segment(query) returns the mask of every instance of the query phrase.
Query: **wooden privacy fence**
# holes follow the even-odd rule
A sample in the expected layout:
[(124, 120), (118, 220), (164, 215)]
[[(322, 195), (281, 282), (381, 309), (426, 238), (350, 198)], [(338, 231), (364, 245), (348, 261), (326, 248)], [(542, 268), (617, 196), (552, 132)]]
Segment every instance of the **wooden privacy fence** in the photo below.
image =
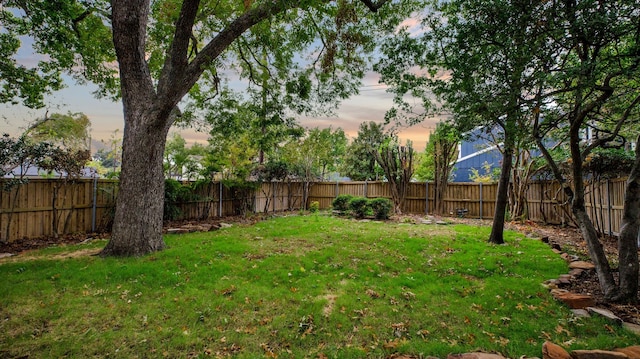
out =
[[(612, 235), (619, 233), (623, 211), (626, 178), (599, 181), (591, 181), (586, 184), (586, 205), (589, 216), (600, 233)], [(555, 181), (536, 181), (529, 184), (525, 194), (526, 201), (525, 216), (529, 220), (551, 224), (573, 224), (570, 204), (559, 183)], [(464, 210), (464, 216), (468, 218), (493, 219), (497, 194), (497, 183), (449, 183), (444, 196), (444, 215), (456, 216), (459, 210)], [(313, 184), (310, 190), (309, 201), (318, 201), (322, 209), (330, 208), (332, 199), (341, 194), (347, 194), (369, 198), (385, 197), (391, 199), (391, 194), (386, 182), (327, 182)], [(408, 213), (432, 213), (434, 208), (435, 188), (434, 183), (410, 183), (403, 212)]]
[[(59, 234), (95, 232), (107, 229), (113, 217), (113, 207), (117, 191), (117, 181), (98, 179), (86, 179), (69, 182), (52, 179), (32, 179), (27, 183), (9, 192), (0, 190), (0, 239), (5, 240), (53, 236), (56, 229)], [(263, 183), (252, 189), (240, 190), (228, 187), (218, 182), (193, 185), (190, 200), (173, 204), (180, 209), (179, 220), (201, 220), (242, 214), (248, 212), (276, 212), (306, 208), (310, 202), (317, 201), (322, 209), (329, 209), (334, 198), (342, 193), (369, 198), (392, 198), (387, 182), (318, 182), (309, 184), (305, 194), (305, 184), (300, 182), (281, 182)], [(587, 209), (598, 230), (602, 233), (615, 234), (619, 232), (623, 207), (626, 178), (588, 183), (586, 193)], [(444, 196), (444, 215), (457, 215), (459, 209), (465, 209), (465, 218), (493, 219), (498, 184), (469, 183), (450, 183)], [(555, 224), (572, 224), (572, 218), (569, 204), (558, 183), (551, 181), (531, 182), (526, 193), (526, 215), (529, 220)], [(433, 183), (410, 183), (404, 207), (404, 213), (423, 214), (433, 213), (435, 189)]]
[(193, 199), (175, 204), (180, 210), (179, 220), (203, 220), (211, 218), (239, 215), (249, 212), (259, 213), (264, 212), (279, 212), (303, 208), (303, 183), (295, 182), (284, 183), (280, 182), (263, 183), (254, 189), (240, 189), (228, 187), (219, 182), (197, 184), (193, 190)]
[(35, 238), (55, 235), (54, 231), (60, 234), (95, 231), (108, 225), (113, 213), (113, 205), (117, 191), (118, 182), (113, 180), (106, 180), (86, 179), (66, 182), (58, 179), (30, 179), (27, 183), (16, 187), (10, 191), (0, 191), (0, 238), (4, 241), (9, 241), (21, 238)]
[[(31, 179), (25, 184), (17, 187), (11, 191), (0, 191), (0, 240), (9, 241), (24, 238), (52, 237), (57, 234), (84, 233), (109, 230), (112, 221), (118, 184), (118, 180), (90, 179), (83, 179), (67, 182), (55, 179)], [(303, 183), (264, 183), (256, 189), (242, 190), (227, 187), (219, 182), (214, 182), (192, 186), (192, 193), (189, 200), (179, 203), (173, 203), (180, 211), (177, 220), (203, 220), (211, 218), (238, 215), (247, 212), (274, 212), (303, 208)]]

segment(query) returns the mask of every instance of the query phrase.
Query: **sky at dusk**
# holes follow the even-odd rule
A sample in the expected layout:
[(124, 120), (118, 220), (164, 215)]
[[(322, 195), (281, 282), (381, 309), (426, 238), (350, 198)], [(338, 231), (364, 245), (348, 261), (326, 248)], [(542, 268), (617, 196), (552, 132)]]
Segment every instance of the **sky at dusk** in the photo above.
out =
[[(17, 136), (35, 120), (44, 117), (46, 113), (83, 113), (88, 116), (91, 122), (91, 135), (94, 142), (102, 140), (106, 141), (115, 136), (121, 138), (124, 126), (122, 106), (121, 102), (113, 102), (107, 99), (96, 99), (93, 94), (96, 85), (76, 85), (72, 79), (65, 77), (67, 87), (46, 98), (46, 108), (33, 110), (20, 105), (0, 104), (0, 133), (8, 133), (13, 136)], [(378, 74), (368, 73), (363, 80), (360, 94), (342, 102), (334, 117), (309, 117), (297, 116), (298, 123), (307, 128), (342, 128), (350, 139), (355, 138), (361, 123), (371, 121), (382, 123), (386, 112), (392, 105), (392, 95), (387, 93), (384, 86), (378, 83)], [(412, 141), (416, 150), (423, 151), (430, 132), (435, 126), (437, 119), (429, 119), (418, 125), (401, 130), (399, 136), (403, 143), (408, 139)], [(23, 39), (23, 44), (15, 59), (28, 67), (35, 66), (40, 56), (31, 52), (30, 39)], [(209, 134), (189, 129), (185, 130), (174, 128), (171, 132), (179, 132), (190, 143), (199, 142), (205, 144)], [(414, 26), (415, 20), (409, 19), (405, 25)]]
[[(114, 135), (114, 131), (118, 130), (117, 136), (121, 137), (124, 126), (122, 104), (105, 99), (96, 99), (92, 93), (95, 88), (91, 85), (76, 85), (68, 82), (68, 87), (47, 98), (47, 106), (41, 109), (33, 110), (20, 105), (0, 104), (0, 132), (17, 136), (36, 119), (44, 117), (45, 113), (73, 113), (80, 112), (86, 114), (92, 122), (91, 135), (94, 140), (107, 140)], [(365, 80), (360, 94), (344, 101), (336, 112), (336, 117), (297, 117), (298, 121), (303, 127), (312, 128), (342, 128), (350, 139), (356, 137), (358, 129), (361, 123), (371, 121), (383, 123), (385, 113), (392, 105), (392, 95), (388, 94), (377, 82), (375, 74), (370, 74)], [(407, 139), (412, 140), (415, 148), (420, 151), (424, 149), (429, 133), (435, 126), (436, 119), (432, 119), (418, 125), (403, 130), (398, 134), (403, 142)], [(171, 132), (179, 132), (190, 143), (199, 142), (205, 144), (208, 136), (207, 132), (199, 132), (188, 129), (176, 129)]]

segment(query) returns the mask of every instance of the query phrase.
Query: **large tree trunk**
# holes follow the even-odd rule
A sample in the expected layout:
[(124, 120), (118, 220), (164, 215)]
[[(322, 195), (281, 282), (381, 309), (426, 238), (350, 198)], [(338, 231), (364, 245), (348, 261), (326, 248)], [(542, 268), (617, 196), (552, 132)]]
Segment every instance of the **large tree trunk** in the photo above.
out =
[(594, 264), (601, 288), (606, 298), (610, 301), (617, 296), (617, 287), (607, 258), (603, 248), (602, 244), (599, 240), (597, 232), (591, 220), (587, 214), (584, 199), (584, 186), (581, 179), (575, 179), (574, 189), (575, 187), (574, 197), (572, 203), (572, 212), (577, 222), (583, 238), (586, 242), (590, 257)]
[(571, 168), (572, 172), (574, 190), (571, 204), (572, 212), (577, 222), (583, 238), (586, 242), (590, 256), (594, 264), (601, 288), (607, 300), (611, 300), (617, 296), (618, 288), (616, 284), (607, 258), (593, 223), (587, 214), (585, 204), (585, 194), (584, 177), (582, 168), (583, 162), (580, 144), (580, 137), (579, 133), (581, 121), (574, 121), (571, 125), (569, 142), (572, 164)]
[[(639, 277), (638, 246), (638, 242), (640, 227), (640, 146), (636, 150), (635, 162), (628, 179), (625, 194), (624, 209), (620, 233), (618, 242), (619, 256), (619, 291), (617, 301), (623, 302), (638, 303), (638, 283)], [(636, 142), (640, 144), (640, 134)]]
[(163, 156), (169, 125), (163, 126), (152, 126), (145, 124), (145, 117), (137, 119), (128, 118), (123, 141), (123, 158), (118, 195), (116, 201), (116, 208), (111, 240), (100, 254), (119, 256), (138, 256), (162, 250), (165, 246), (162, 236), (164, 196)]
[[(193, 31), (200, 5), (200, 0), (183, 0), (179, 15), (176, 20), (174, 33), (159, 78), (153, 79), (147, 63), (146, 42), (150, 7), (150, 0), (111, 0), (113, 40), (120, 72), (120, 80), (125, 121), (122, 167), (119, 192), (116, 202), (116, 212), (111, 240), (102, 252), (103, 255), (142, 255), (160, 250), (165, 246), (162, 237), (162, 223), (164, 192), (164, 178), (162, 170), (162, 159), (168, 131), (174, 119), (172, 114), (181, 100), (195, 84), (203, 73), (243, 32), (264, 20), (298, 6), (304, 2), (296, 0), (287, 2), (273, 1), (254, 6), (232, 20), (191, 58)], [(365, 5), (374, 12), (389, 0), (384, 0), (379, 3), (364, 1)]]
[(496, 244), (504, 244), (504, 226), (506, 215), (506, 211), (508, 207), (508, 198), (509, 184), (513, 160), (514, 144), (510, 130), (505, 130), (503, 157), (501, 168), (501, 172), (498, 184), (494, 216), (493, 220), (491, 233), (488, 242)]
[[(162, 237), (162, 227), (164, 196), (163, 156), (168, 130), (171, 124), (170, 114), (175, 105), (170, 99), (159, 97), (154, 86), (145, 58), (146, 29), (149, 12), (149, 0), (113, 0), (112, 26), (114, 43), (119, 64), (125, 127), (123, 137), (123, 149), (121, 173), (111, 240), (103, 250), (100, 255), (127, 256), (139, 256), (160, 250), (165, 247)], [(177, 84), (173, 88), (179, 91)]]

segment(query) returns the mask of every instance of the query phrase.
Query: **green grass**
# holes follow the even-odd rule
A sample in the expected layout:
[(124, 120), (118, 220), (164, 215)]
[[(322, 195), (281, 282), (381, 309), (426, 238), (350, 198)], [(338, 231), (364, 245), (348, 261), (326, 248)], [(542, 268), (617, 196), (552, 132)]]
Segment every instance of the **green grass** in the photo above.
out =
[(498, 352), (510, 357), (541, 356), (541, 344), (547, 339), (571, 349), (592, 348), (605, 349), (636, 344), (638, 337), (594, 318), (575, 319), (568, 308), (556, 302), (541, 285), (543, 281), (567, 272), (566, 264), (543, 243), (512, 232), (506, 232), (506, 245), (498, 246), (486, 244), (490, 228), (460, 225), (450, 226), (414, 225), (372, 222), (365, 223), (319, 215), (274, 218), (251, 226), (239, 226), (214, 232), (166, 236), (168, 250), (141, 258), (103, 258), (88, 256), (60, 259), (61, 254), (103, 246), (105, 242), (49, 249), (34, 254), (30, 260), (0, 264), (0, 357), (50, 358), (55, 357), (167, 358), (240, 357), (316, 358), (323, 354), (330, 358), (384, 358), (395, 352), (438, 356), (478, 350)]

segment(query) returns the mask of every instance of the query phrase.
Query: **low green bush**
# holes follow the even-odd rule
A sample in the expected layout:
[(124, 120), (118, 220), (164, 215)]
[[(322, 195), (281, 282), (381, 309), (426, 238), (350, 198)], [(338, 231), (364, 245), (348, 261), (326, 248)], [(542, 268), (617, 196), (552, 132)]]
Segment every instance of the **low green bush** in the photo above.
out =
[(319, 210), (319, 202), (317, 201), (313, 201), (310, 203), (309, 210), (312, 213), (317, 213)]
[(182, 202), (190, 200), (193, 196), (190, 187), (179, 182), (173, 179), (165, 179), (164, 198), (164, 205), (163, 220), (175, 220), (179, 219), (182, 213), (178, 204)]
[(384, 220), (389, 219), (392, 208), (392, 203), (389, 199), (385, 198), (376, 198), (369, 201), (369, 206), (371, 209), (375, 218), (377, 219)]
[(369, 214), (370, 210), (369, 204), (369, 200), (365, 198), (361, 197), (353, 197), (349, 202), (349, 208), (351, 211), (353, 216), (357, 218), (363, 218)]
[(349, 203), (353, 197), (352, 195), (344, 194), (338, 196), (333, 200), (332, 205), (333, 209), (340, 212), (347, 212), (349, 209)]

